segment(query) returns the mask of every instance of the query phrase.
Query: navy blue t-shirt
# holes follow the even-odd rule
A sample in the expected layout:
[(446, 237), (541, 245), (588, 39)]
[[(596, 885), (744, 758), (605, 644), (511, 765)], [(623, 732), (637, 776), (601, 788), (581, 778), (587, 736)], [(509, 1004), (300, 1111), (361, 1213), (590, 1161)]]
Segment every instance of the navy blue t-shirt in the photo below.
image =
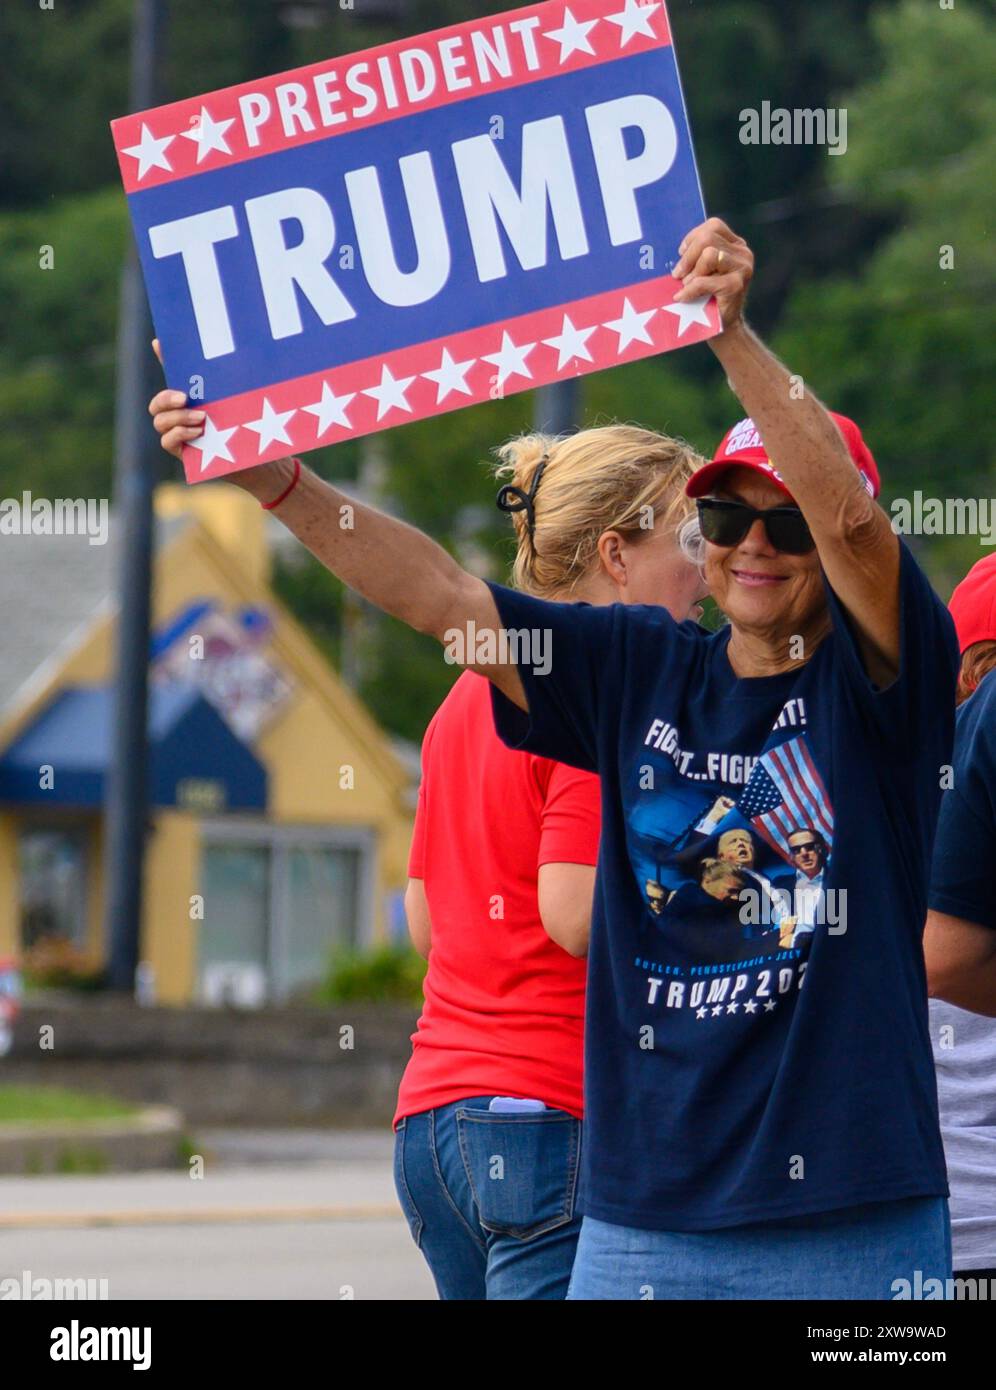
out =
[(615, 1224), (666, 1230), (707, 1230), (947, 1191), (928, 1026), (922, 942), (930, 853), (940, 797), (941, 768), (950, 762), (958, 656), (950, 617), (904, 546), (902, 556), (901, 672), (895, 683), (879, 691), (866, 676), (845, 612), (827, 586), (833, 629), (804, 666), (787, 674), (739, 680), (726, 658), (730, 628), (713, 635), (649, 606), (555, 604), (491, 586), (503, 625), (546, 641), (536, 672), (519, 662), (530, 714), (493, 692), (496, 727), (506, 743), (601, 774), (603, 823), (589, 957), (585, 1067), (586, 1127), (579, 1203), (584, 1214)]
[(993, 885), (993, 861), (996, 850), (996, 673), (990, 672), (957, 713), (957, 729), (950, 787), (943, 796), (935, 846), (929, 905), (938, 912), (996, 929), (996, 892)]

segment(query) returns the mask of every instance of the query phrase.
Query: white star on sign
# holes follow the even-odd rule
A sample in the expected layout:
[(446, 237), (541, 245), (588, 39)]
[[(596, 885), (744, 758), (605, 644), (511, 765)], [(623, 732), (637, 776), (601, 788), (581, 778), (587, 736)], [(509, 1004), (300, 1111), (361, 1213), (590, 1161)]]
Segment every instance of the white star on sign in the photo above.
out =
[(755, 1000), (751, 999), (744, 1003), (744, 1012), (753, 1014), (756, 1010), (757, 1006)]
[(735, 1014), (739, 1008), (737, 1001), (732, 1001), (727, 1007), (727, 1014)]
[(718, 1016), (722, 1013), (722, 1005), (715, 1005), (712, 1010), (713, 1017)]
[(354, 398), (356, 393), (337, 396), (328, 383), (323, 381), (321, 399), (313, 404), (301, 407), (304, 411), (313, 415), (317, 418), (317, 438), (321, 438), (333, 424), (349, 428), (353, 428), (346, 414), (346, 409)]
[(708, 327), (712, 326), (704, 307), (710, 302), (710, 296), (704, 296), (697, 300), (685, 302), (678, 302), (663, 306), (665, 311), (675, 314), (679, 319), (679, 326), (676, 334), (680, 338), (692, 324), (701, 324)]
[(625, 10), (614, 15), (604, 16), (608, 21), (620, 27), (620, 46), (625, 47), (633, 36), (639, 33), (654, 38), (656, 34), (651, 23), (651, 15), (660, 8), (660, 3), (641, 3), (641, 0), (626, 0)]
[(283, 412), (276, 412), (270, 404), (268, 399), (264, 397), (261, 417), (254, 421), (245, 423), (245, 428), (257, 433), (259, 437), (258, 452), (260, 456), (275, 442), (290, 445), (291, 441), (286, 431), (286, 424), (297, 411), (293, 409)]
[(775, 1001), (770, 999), (766, 1001), (764, 1006), (765, 1010), (769, 1012), (774, 1010), (776, 1006)]
[(441, 403), (452, 391), (459, 391), (465, 394), (472, 394), (472, 389), (466, 381), (466, 374), (476, 362), (476, 358), (460, 363), (454, 361), (448, 349), (443, 348), (440, 368), (421, 374), (437, 384), (437, 404)]
[(560, 63), (562, 63), (575, 52), (583, 52), (594, 56), (594, 51), (588, 39), (588, 33), (599, 21), (597, 19), (585, 22), (577, 22), (569, 8), (565, 8), (562, 28), (544, 32), (544, 36), (557, 42), (560, 46)]
[(636, 311), (627, 297), (624, 301), (623, 314), (619, 319), (605, 323), (604, 327), (618, 334), (620, 339), (617, 351), (620, 355), (636, 340), (653, 346), (651, 335), (646, 331), (646, 325), (658, 310), (654, 309), (640, 313)]
[(205, 471), (216, 457), (228, 462), (235, 462), (227, 446), (230, 438), (240, 426), (237, 425), (220, 431), (207, 416), (204, 423), (204, 432), (199, 438), (190, 442), (190, 447), (200, 450), (202, 454), (201, 473)]
[(137, 178), (141, 180), (153, 166), (172, 172), (172, 167), (165, 154), (166, 149), (176, 137), (172, 135), (155, 138), (147, 124), (143, 123), (141, 130), (141, 142), (135, 146), (123, 148), (123, 152), (137, 159), (139, 164)]
[(518, 375), (531, 379), (532, 374), (525, 364), (525, 359), (537, 345), (535, 343), (516, 345), (512, 340), (508, 332), (504, 330), (501, 348), (498, 353), (491, 355), (484, 355), (482, 360), (492, 363), (498, 368), (498, 386), (502, 387), (509, 376)]
[(414, 381), (415, 377), (395, 379), (388, 366), (384, 364), (382, 368), (382, 376), (379, 386), (365, 389), (363, 393), (377, 400), (378, 404), (377, 420), (379, 421), (394, 408), (402, 409), (410, 413), (412, 409), (404, 394)]
[(707, 1010), (703, 1007), (699, 1007), (696, 1012), (696, 1017), (701, 1020), (707, 1016)]
[(218, 151), (230, 155), (232, 152), (225, 138), (225, 132), (234, 122), (234, 118), (216, 122), (202, 104), (198, 123), (191, 130), (181, 132), (182, 137), (198, 142), (196, 162), (200, 163), (209, 152)]
[(548, 340), (543, 340), (544, 344), (558, 351), (558, 371), (574, 358), (582, 358), (590, 362), (594, 360), (586, 346), (587, 340), (592, 334), (597, 326), (585, 329), (577, 329), (569, 317), (565, 313), (560, 335)]

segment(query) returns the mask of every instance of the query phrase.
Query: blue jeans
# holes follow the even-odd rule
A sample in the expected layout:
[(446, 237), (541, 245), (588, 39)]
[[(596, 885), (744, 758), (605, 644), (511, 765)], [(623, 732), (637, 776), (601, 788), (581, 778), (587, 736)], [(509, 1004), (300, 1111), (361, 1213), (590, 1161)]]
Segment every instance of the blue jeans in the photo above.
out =
[(568, 1298), (572, 1300), (708, 1299), (739, 1300), (891, 1300), (897, 1296), (899, 1281), (914, 1283), (917, 1269), (924, 1279), (951, 1277), (950, 1227), (947, 1198), (927, 1197), (891, 1201), (799, 1218), (707, 1232), (664, 1232), (624, 1227), (585, 1217)]
[(442, 1300), (561, 1300), (565, 1299), (581, 1223), (574, 1211), (581, 1138), (581, 1122), (560, 1110), (515, 1114), (489, 1112), (490, 1095), (466, 1099), (400, 1120), (396, 1135), (394, 1169), (396, 1190), (413, 1237), (429, 1265)]

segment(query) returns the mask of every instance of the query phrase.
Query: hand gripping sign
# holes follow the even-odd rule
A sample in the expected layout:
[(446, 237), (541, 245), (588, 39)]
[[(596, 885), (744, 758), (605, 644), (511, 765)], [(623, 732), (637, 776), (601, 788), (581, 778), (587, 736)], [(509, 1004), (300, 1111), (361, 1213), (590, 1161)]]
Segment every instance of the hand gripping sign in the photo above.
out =
[(682, 236), (705, 216), (665, 6), (631, 0), (551, 0), (116, 120), (112, 128), (169, 386), (183, 391), (208, 414), (204, 434), (183, 452), (187, 479), (192, 482), (709, 338), (721, 327), (714, 301), (675, 305), (679, 283), (669, 276)]

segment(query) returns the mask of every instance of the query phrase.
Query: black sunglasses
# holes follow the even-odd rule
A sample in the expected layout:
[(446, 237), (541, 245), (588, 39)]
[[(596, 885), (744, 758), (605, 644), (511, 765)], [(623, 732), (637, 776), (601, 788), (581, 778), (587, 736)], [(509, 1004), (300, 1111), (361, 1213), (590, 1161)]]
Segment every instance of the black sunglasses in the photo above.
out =
[(800, 510), (790, 506), (780, 506), (765, 510), (757, 510), (742, 502), (708, 497), (699, 499), (697, 504), (702, 534), (707, 541), (725, 548), (731, 548), (741, 542), (748, 533), (756, 520), (762, 520), (770, 543), (777, 551), (792, 555), (806, 555), (816, 547), (808, 526)]
[(816, 841), (809, 841), (804, 843), (795, 845), (789, 845), (790, 851), (793, 855), (806, 851), (817, 851), (819, 847)]

